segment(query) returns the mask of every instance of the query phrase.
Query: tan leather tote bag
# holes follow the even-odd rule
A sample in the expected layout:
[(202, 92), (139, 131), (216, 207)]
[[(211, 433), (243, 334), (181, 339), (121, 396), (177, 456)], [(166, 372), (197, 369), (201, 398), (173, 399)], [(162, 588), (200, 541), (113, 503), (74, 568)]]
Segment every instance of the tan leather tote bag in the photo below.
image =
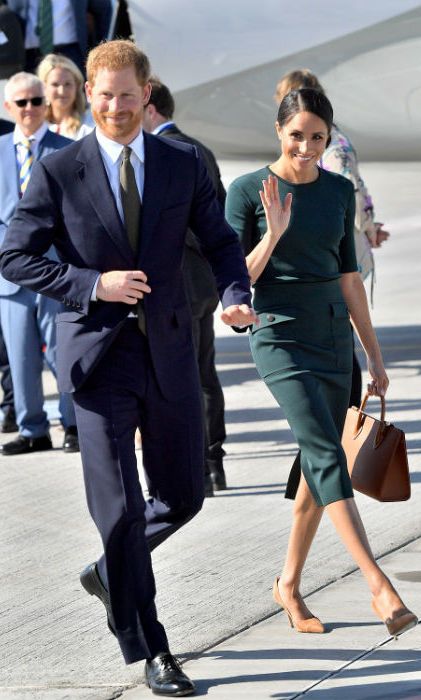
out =
[(342, 445), (347, 457), (348, 468), (351, 478), (353, 488), (379, 501), (386, 502), (402, 501), (410, 499), (411, 490), (405, 436), (404, 431), (385, 421), (386, 409), (385, 397), (378, 397), (381, 401), (381, 416), (380, 421), (364, 412), (367, 401), (370, 396), (367, 392), (359, 408), (354, 407), (348, 408), (342, 439)]

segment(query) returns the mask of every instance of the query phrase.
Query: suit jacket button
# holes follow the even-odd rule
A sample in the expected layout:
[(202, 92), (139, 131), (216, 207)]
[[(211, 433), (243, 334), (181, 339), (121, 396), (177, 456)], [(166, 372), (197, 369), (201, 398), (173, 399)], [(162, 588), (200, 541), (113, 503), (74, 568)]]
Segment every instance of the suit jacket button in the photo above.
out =
[(271, 314), (269, 314), (268, 316), (267, 314), (267, 319), (269, 322), (273, 322), (275, 320), (275, 316)]

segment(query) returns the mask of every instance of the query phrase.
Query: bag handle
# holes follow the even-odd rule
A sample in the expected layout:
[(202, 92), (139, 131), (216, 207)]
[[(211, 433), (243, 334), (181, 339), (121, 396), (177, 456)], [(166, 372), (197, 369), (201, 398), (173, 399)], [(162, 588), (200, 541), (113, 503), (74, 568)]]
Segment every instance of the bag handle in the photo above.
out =
[[(379, 398), (381, 402), (381, 415), (377, 432), (374, 441), (374, 448), (377, 448), (381, 443), (383, 439), (386, 427), (385, 417), (386, 413), (386, 404), (384, 396), (381, 395), (376, 397)], [(364, 410), (366, 406), (368, 399), (373, 395), (366, 392), (366, 393), (361, 402), (360, 406), (358, 410), (358, 416), (355, 430), (354, 435), (354, 439), (356, 438), (362, 428), (365, 418)]]
[(358, 410), (361, 414), (364, 410), (366, 405), (369, 398), (372, 397), (379, 398), (381, 402), (381, 414), (380, 419), (383, 423), (385, 421), (386, 411), (386, 404), (385, 399), (383, 395), (377, 396), (373, 395), (366, 392), (366, 393), (361, 402), (361, 404)]

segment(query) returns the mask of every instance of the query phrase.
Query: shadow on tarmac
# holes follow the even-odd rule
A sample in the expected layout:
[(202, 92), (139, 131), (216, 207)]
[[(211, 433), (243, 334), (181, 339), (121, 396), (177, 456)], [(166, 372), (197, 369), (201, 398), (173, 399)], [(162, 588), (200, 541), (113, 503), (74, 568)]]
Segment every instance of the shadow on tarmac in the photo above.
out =
[(261, 490), (261, 487), (259, 486), (258, 490), (250, 490), (257, 487), (251, 486), (249, 487), (243, 487), (244, 491), (241, 493), (237, 492), (233, 489), (228, 488), (228, 489), (218, 493), (218, 498), (230, 498), (235, 497), (254, 496), (258, 496), (278, 494), (284, 495), (285, 493), (286, 486), (279, 488), (272, 488), (269, 490)]
[[(340, 681), (345, 680), (349, 681), (343, 687), (336, 684), (334, 688), (328, 688), (324, 685), (309, 691), (309, 697), (322, 700), (336, 699), (339, 695), (344, 700), (354, 700), (373, 697), (384, 700), (388, 698), (407, 700), (419, 700), (421, 691), (421, 680), (415, 680), (375, 683), (375, 697), (373, 693), (373, 684), (351, 683), (361, 677), (378, 676), (379, 670), (378, 662), (382, 660), (382, 675), (418, 673), (420, 668), (421, 652), (413, 650), (395, 650), (382, 647), (374, 652), (375, 663), (348, 667), (338, 673), (332, 672), (332, 680)], [(283, 650), (281, 658), (279, 649), (260, 649), (235, 652), (231, 650), (224, 651), (218, 650), (206, 652), (203, 656), (213, 657), (223, 661), (235, 660), (260, 662), (266, 660), (279, 660), (283, 667), (288, 667), (288, 660), (309, 659), (322, 662), (326, 660), (345, 663), (366, 651), (365, 649), (293, 649)], [(210, 680), (195, 680), (198, 696), (206, 696), (210, 688), (240, 684), (262, 684), (266, 682), (303, 681), (316, 682), (329, 673), (328, 669), (309, 668), (304, 670), (280, 671), (276, 673), (255, 674), (218, 678)], [(284, 699), (300, 697), (302, 693), (292, 690), (271, 694), (270, 698)], [(367, 623), (346, 623), (336, 622), (334, 627), (348, 627), (366, 626)], [(370, 623), (375, 626), (381, 623)], [(325, 681), (329, 683), (329, 678)]]
[[(315, 688), (304, 696), (316, 700), (337, 700), (340, 693), (341, 700), (367, 700), (371, 698), (378, 700), (419, 700), (421, 696), (421, 681), (394, 681), (392, 691), (390, 681), (383, 683), (375, 683), (376, 695), (370, 695), (373, 691), (373, 684), (357, 684), (353, 685), (348, 683), (345, 688), (341, 687), (327, 688), (323, 685), (320, 689)], [(211, 687), (235, 685), (240, 683), (245, 684), (263, 684), (269, 682), (283, 682), (287, 680), (315, 682), (325, 675), (324, 671), (315, 670), (311, 672), (303, 671), (280, 673), (255, 674), (236, 676), (210, 680), (195, 680), (196, 690), (196, 696), (206, 696)], [(410, 662), (406, 663), (401, 662), (391, 666), (390, 670), (386, 665), (383, 672), (391, 674), (418, 670), (418, 665)], [(305, 695), (292, 690), (279, 693), (271, 693), (270, 698), (276, 700), (291, 700)], [(356, 675), (366, 676), (366, 668), (354, 673), (354, 679)], [(343, 677), (342, 672), (339, 677)]]
[(240, 424), (249, 422), (254, 423), (256, 422), (256, 413), (258, 410), (259, 421), (266, 421), (277, 420), (283, 417), (282, 409), (277, 406), (274, 407), (247, 408), (241, 409), (227, 409), (225, 412), (227, 422), (232, 423), (240, 423)]

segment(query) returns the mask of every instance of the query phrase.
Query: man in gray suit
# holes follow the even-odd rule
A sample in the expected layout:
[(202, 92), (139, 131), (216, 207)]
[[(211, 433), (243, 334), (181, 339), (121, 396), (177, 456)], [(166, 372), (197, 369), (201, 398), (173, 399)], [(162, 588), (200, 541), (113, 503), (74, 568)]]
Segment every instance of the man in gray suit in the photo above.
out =
[[(56, 375), (56, 315), (61, 306), (57, 301), (43, 297), (6, 280), (0, 274), (0, 311), (1, 325), (9, 359), (14, 390), (14, 400), (19, 434), (16, 439), (2, 445), (0, 453), (8, 456), (52, 448), (48, 419), (43, 407), (42, 373), (44, 362), (43, 344), (45, 348), (45, 358), (52, 371)], [(49, 131), (45, 118), (46, 109), (42, 82), (32, 74), (20, 72), (10, 78), (5, 87), (5, 106), (16, 125), (13, 132), (0, 137), (0, 243), (4, 238), (10, 221), (29, 181), (33, 162), (71, 143), (66, 139)], [(62, 423), (65, 429), (64, 448), (66, 452), (78, 451), (76, 424), (71, 394), (60, 394), (60, 410)], [(54, 256), (51, 250), (50, 257)]]

